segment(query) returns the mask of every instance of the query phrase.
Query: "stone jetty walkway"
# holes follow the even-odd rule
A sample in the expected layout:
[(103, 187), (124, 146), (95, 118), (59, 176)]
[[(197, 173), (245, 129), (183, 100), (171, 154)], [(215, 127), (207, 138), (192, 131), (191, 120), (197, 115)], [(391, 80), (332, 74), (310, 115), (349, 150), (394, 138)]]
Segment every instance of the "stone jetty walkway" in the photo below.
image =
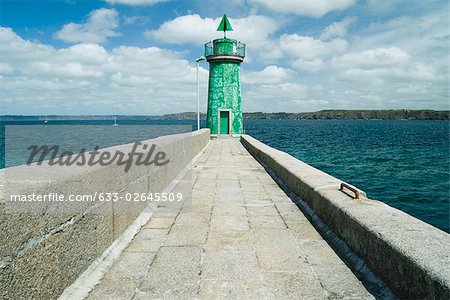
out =
[(259, 163), (247, 152), (238, 139), (211, 140), (204, 152), (193, 165), (193, 185), (192, 207), (177, 213), (156, 213), (137, 235), (101, 281), (88, 296), (87, 299), (236, 299), (373, 299), (360, 282), (320, 236), (298, 208), (278, 186)]

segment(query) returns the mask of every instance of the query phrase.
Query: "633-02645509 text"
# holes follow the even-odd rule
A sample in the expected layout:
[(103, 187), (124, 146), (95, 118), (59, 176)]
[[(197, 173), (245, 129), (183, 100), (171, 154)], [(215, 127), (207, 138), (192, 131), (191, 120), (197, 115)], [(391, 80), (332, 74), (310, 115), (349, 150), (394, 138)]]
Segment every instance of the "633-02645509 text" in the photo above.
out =
[(67, 195), (58, 193), (36, 194), (35, 193), (29, 194), (13, 194), (9, 197), (10, 202), (87, 202), (95, 201), (106, 202), (124, 200), (130, 202), (167, 202), (182, 201), (184, 195), (180, 192), (176, 193), (156, 192), (154, 193), (150, 192), (146, 193), (130, 193), (102, 192), (100, 193), (96, 192), (92, 194), (73, 194)]

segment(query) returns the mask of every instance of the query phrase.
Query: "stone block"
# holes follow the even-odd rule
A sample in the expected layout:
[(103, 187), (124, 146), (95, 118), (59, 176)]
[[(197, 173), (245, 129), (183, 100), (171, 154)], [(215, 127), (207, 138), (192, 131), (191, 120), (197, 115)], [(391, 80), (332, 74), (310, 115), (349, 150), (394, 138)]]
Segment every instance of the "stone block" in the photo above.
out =
[(262, 274), (259, 268), (255, 253), (251, 252), (231, 251), (219, 251), (217, 252), (207, 252), (204, 254), (202, 268), (202, 279), (217, 279), (226, 281), (235, 280), (253, 279), (262, 278)]
[(237, 216), (225, 215), (219, 216), (213, 215), (213, 219), (212, 217), (210, 225), (210, 230), (221, 231), (231, 231), (250, 230), (249, 222), (247, 216)]
[(209, 231), (207, 241), (205, 247), (206, 252), (231, 251), (253, 251), (253, 247), (252, 236), (251, 231), (247, 230), (229, 231), (216, 231), (213, 230)]
[(173, 225), (175, 218), (173, 217), (151, 217), (151, 218), (147, 224), (142, 228), (146, 229), (168, 229)]
[(200, 247), (194, 246), (188, 246), (184, 247), (162, 247), (146, 275), (145, 275), (136, 295), (136, 299), (165, 298), (176, 299), (184, 299), (196, 297), (199, 287), (199, 283), (201, 268), (201, 255), (202, 251)]
[(164, 246), (186, 246), (201, 245), (205, 244), (207, 236), (208, 229), (207, 224), (189, 225), (180, 225), (176, 224), (172, 226), (172, 227)]
[(141, 231), (134, 237), (132, 241), (128, 246), (125, 251), (130, 252), (157, 252), (164, 243), (168, 235), (168, 229), (144, 229), (139, 230)]

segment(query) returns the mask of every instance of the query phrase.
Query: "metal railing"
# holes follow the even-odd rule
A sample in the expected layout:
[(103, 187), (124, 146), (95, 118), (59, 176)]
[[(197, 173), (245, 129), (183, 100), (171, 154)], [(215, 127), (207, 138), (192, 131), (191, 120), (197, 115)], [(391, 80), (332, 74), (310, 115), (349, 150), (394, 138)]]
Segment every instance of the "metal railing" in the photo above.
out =
[(236, 55), (240, 56), (245, 57), (246, 46), (245, 44), (238, 41), (236, 45)]
[(214, 49), (213, 44), (211, 41), (205, 44), (205, 56), (213, 55), (214, 53)]
[[(238, 41), (234, 43), (232, 43), (232, 45), (232, 49), (228, 49), (225, 47), (217, 47), (219, 46), (214, 47), (214, 43), (210, 41), (210, 42), (206, 43), (205, 46), (205, 56), (216, 55), (224, 54), (225, 55), (234, 55), (242, 57), (245, 57), (246, 52), (245, 48), (247, 46), (243, 43)], [(227, 42), (229, 44), (231, 44), (231, 43)]]

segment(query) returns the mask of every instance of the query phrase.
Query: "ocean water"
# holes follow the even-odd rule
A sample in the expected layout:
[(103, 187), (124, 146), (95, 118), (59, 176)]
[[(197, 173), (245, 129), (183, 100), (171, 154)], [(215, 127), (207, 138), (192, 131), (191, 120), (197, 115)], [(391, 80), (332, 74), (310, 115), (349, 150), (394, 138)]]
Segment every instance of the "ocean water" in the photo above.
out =
[(111, 126), (114, 120), (49, 120), (46, 125), (43, 120), (31, 120), (25, 121), (21, 120), (7, 121), (0, 122), (0, 168), (8, 167), (27, 163), (30, 152), (27, 148), (31, 145), (36, 145), (40, 146), (45, 145), (59, 145), (59, 154), (66, 150), (76, 153), (80, 152), (81, 149), (92, 150), (97, 146), (104, 148), (117, 145), (126, 144), (158, 137), (166, 135), (193, 131), (193, 121), (161, 120), (130, 120), (118, 120), (119, 126)]
[[(450, 123), (446, 121), (400, 121), (378, 120), (246, 120), (244, 124), (246, 133), (277, 149), (284, 151), (301, 160), (336, 177), (348, 182), (364, 190), (370, 198), (382, 201), (414, 216), (445, 231), (450, 232), (449, 217), (450, 203)], [(48, 124), (52, 137), (59, 137), (75, 150), (96, 145), (105, 147), (152, 138), (161, 135), (192, 130), (196, 130), (196, 120), (123, 120), (119, 119), (120, 126), (114, 127), (111, 120), (50, 120)], [(43, 121), (11, 121), (0, 123), (0, 168), (5, 166), (5, 125), (43, 125)], [(70, 125), (63, 132), (52, 125)], [(152, 125), (146, 131), (144, 125)], [(160, 127), (153, 125), (165, 125)]]
[(450, 123), (446, 121), (406, 121), (384, 120), (255, 120), (245, 122), (246, 133), (273, 147), (286, 152), (299, 159), (317, 168), (354, 185), (365, 191), (369, 198), (382, 201), (441, 229), (449, 233), (450, 187)]

